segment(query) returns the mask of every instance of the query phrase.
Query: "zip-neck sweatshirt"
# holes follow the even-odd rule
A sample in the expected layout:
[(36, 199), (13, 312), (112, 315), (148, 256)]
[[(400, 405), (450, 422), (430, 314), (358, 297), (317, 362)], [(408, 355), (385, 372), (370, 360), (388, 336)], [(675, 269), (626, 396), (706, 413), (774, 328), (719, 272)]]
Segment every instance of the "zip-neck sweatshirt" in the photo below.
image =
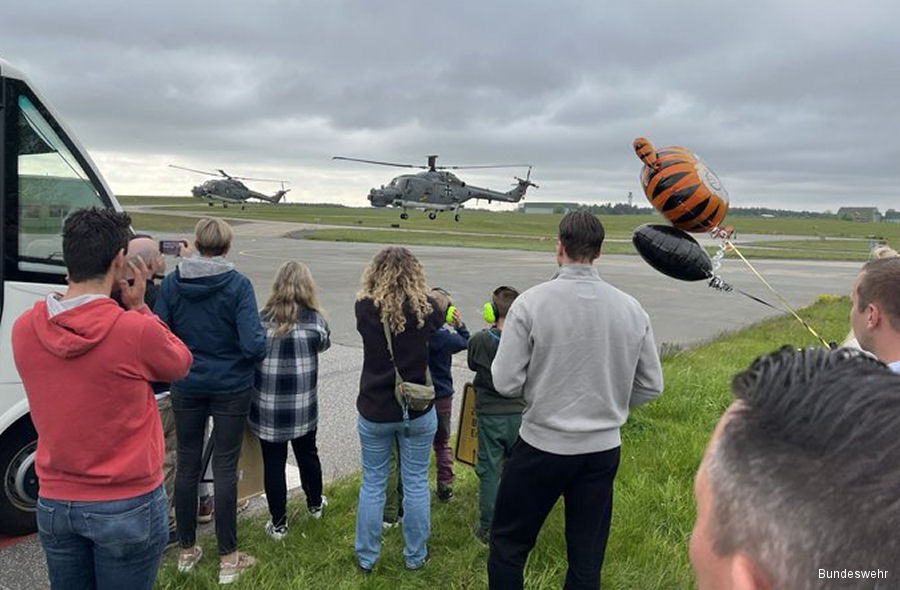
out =
[(626, 421), (629, 409), (658, 397), (663, 387), (662, 371), (648, 315), (634, 298), (603, 281), (590, 264), (571, 264), (561, 267), (555, 278), (525, 291), (513, 303), (508, 313), (496, 357), (492, 365), (493, 384), (500, 394), (512, 396), (522, 392), (526, 402), (520, 433), (521, 439), (539, 449), (553, 454), (570, 455), (605, 451), (621, 445), (620, 428)]
[(67, 501), (106, 501), (130, 498), (150, 492), (162, 483), (163, 440), (159, 414), (149, 381), (174, 381), (188, 373), (192, 358), (186, 346), (145, 306), (136, 311), (123, 311), (110, 297), (102, 297), (49, 316), (46, 301), (39, 302), (17, 319), (13, 327), (12, 340), (15, 363), (24, 385), (38, 437), (36, 465), (41, 497)]

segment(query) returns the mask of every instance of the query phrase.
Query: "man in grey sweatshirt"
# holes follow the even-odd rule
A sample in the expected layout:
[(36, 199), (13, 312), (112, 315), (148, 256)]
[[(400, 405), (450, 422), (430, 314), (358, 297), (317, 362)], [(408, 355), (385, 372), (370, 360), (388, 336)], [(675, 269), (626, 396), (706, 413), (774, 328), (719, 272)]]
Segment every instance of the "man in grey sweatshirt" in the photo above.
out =
[(603, 281), (591, 264), (599, 257), (605, 230), (598, 219), (585, 210), (567, 213), (560, 222), (557, 249), (558, 274), (553, 279), (523, 292), (510, 308), (492, 370), (494, 386), (501, 395), (523, 395), (527, 403), (518, 440), (506, 464), (497, 497), (491, 536), (488, 569), (490, 588), (522, 588), (524, 565), (545, 519), (560, 495), (564, 496), (568, 566), (565, 588), (598, 588), (612, 510), (613, 481), (619, 464), (620, 428), (627, 419), (629, 409), (657, 398), (662, 390), (662, 371), (648, 315), (634, 298)]

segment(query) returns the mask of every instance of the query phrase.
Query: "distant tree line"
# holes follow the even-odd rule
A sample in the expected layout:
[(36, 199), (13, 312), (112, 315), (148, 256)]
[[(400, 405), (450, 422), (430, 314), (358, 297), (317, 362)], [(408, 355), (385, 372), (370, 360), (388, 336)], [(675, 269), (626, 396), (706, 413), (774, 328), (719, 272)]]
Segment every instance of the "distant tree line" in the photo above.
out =
[[(807, 211), (799, 211), (761, 207), (729, 207), (729, 216), (748, 217), (758, 217), (763, 216), (786, 217), (825, 218), (835, 217), (834, 213), (830, 211), (821, 212)], [(633, 215), (652, 214), (655, 210), (651, 207), (644, 207), (622, 203), (603, 203), (605, 204), (589, 205), (585, 207), (594, 214), (603, 215)], [(564, 213), (561, 207), (559, 213)]]

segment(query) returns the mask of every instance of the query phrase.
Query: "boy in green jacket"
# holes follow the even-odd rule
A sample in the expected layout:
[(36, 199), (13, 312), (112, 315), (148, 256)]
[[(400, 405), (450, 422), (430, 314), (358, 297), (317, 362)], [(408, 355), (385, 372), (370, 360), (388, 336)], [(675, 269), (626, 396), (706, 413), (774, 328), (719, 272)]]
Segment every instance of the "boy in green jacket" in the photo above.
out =
[(525, 403), (521, 396), (512, 398), (500, 396), (494, 388), (491, 366), (498, 349), (505, 316), (519, 292), (511, 287), (501, 286), (493, 291), (491, 301), (485, 305), (485, 319), (491, 326), (472, 336), (468, 344), (468, 367), (476, 373), (473, 382), (476, 395), (476, 417), (478, 428), (478, 450), (475, 470), (480, 480), (479, 495), (480, 524), (477, 536), (483, 543), (488, 544), (503, 460), (508, 457), (517, 438)]

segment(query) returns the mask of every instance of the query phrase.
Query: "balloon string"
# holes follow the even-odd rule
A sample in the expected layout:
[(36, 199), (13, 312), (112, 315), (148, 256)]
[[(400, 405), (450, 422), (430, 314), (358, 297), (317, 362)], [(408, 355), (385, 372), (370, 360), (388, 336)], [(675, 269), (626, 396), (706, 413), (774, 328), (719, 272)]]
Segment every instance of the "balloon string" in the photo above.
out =
[(801, 318), (782, 295), (770, 285), (766, 279), (761, 275), (730, 240), (725, 240), (725, 244), (738, 255), (741, 259), (756, 276), (779, 300), (785, 308), (788, 311), (816, 338), (823, 344), (826, 348), (830, 346), (828, 342), (813, 329), (806, 321)]

